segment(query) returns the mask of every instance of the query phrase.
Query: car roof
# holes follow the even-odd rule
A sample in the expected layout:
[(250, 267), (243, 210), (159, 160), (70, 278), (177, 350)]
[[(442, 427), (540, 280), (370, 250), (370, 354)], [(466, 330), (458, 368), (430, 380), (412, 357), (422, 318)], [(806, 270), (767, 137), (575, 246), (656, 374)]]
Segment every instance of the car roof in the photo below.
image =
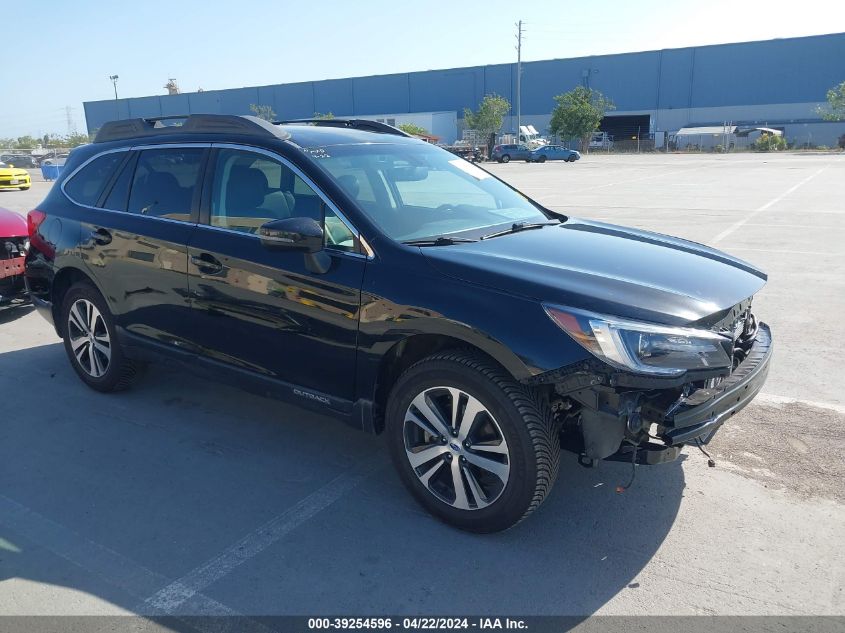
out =
[(311, 148), (335, 145), (375, 143), (404, 144), (412, 144), (426, 142), (415, 138), (348, 128), (332, 127), (325, 127), (317, 125), (295, 124), (284, 124), (277, 126), (290, 135), (289, 141), (303, 148)]

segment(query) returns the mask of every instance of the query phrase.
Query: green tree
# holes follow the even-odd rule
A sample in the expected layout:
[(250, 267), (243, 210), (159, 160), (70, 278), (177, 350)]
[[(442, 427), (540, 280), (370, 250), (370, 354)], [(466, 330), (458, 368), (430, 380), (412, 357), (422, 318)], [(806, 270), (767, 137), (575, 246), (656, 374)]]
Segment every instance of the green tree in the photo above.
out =
[(320, 120), (331, 120), (335, 118), (335, 117), (331, 111), (324, 114), (318, 112), (314, 112), (313, 119)]
[(824, 120), (831, 121), (838, 121), (845, 120), (845, 81), (827, 91), (826, 96), (828, 104), (827, 108), (818, 107), (817, 112), (821, 115)]
[(572, 90), (554, 97), (556, 104), (551, 116), (550, 131), (564, 138), (580, 138), (582, 151), (588, 151), (590, 138), (598, 129), (601, 121), (607, 111), (615, 109), (615, 105), (599, 91), (582, 86), (579, 86)]
[(91, 142), (92, 138), (88, 134), (80, 133), (75, 133), (65, 136), (61, 141), (62, 146), (69, 148), (72, 148)]
[(496, 94), (488, 94), (483, 99), (479, 106), (477, 111), (474, 112), (467, 108), (464, 109), (464, 121), (467, 129), (476, 130), (483, 138), (488, 140), (488, 145), (491, 136), (500, 130), (505, 117), (510, 110), (510, 104), (508, 100)]
[(15, 149), (35, 149), (40, 141), (29, 135), (25, 135), (17, 138), (15, 142)]
[(271, 106), (267, 105), (254, 104), (250, 104), (249, 108), (252, 113), (257, 117), (264, 120), (272, 122), (272, 121), (276, 120), (276, 114), (273, 110)]
[(755, 151), (765, 152), (774, 151), (781, 151), (787, 149), (787, 143), (785, 138), (781, 135), (763, 133), (753, 144), (752, 146)]
[(416, 136), (430, 136), (429, 131), (422, 127), (418, 125), (411, 123), (404, 123), (397, 126), (397, 128), (409, 134)]

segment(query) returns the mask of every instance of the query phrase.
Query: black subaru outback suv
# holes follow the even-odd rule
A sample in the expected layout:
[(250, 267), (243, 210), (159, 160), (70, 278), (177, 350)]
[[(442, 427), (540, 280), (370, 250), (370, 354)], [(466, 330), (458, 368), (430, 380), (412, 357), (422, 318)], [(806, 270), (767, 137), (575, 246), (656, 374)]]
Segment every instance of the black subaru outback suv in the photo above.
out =
[(105, 124), (92, 144), (75, 150), (47, 199), (28, 215), (30, 247), (26, 259), (26, 280), (33, 302), (62, 337), (73, 369), (87, 385), (102, 392), (127, 388), (142, 363), (167, 357), (215, 377), (334, 416), (370, 433), (385, 433), (399, 475), (419, 502), (438, 517), (461, 528), (482, 532), (507, 529), (535, 510), (547, 495), (556, 476), (562, 449), (574, 452), (585, 466), (612, 459), (650, 465), (675, 459), (684, 445), (705, 445), (721, 425), (759, 393), (767, 374), (773, 347), (769, 328), (751, 314), (751, 298), (765, 283), (766, 275), (751, 265), (705, 246), (661, 235), (561, 215), (542, 206), (478, 166), (385, 125), (356, 119), (270, 124), (252, 117), (194, 115), (177, 120), (126, 120)]

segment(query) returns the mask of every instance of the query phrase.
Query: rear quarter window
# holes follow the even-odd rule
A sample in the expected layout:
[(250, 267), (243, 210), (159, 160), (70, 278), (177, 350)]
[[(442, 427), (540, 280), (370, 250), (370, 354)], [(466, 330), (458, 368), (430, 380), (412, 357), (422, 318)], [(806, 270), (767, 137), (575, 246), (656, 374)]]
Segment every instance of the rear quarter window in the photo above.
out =
[(106, 154), (95, 159), (86, 165), (66, 182), (64, 186), (65, 193), (75, 202), (89, 206), (94, 206), (105, 188), (116, 168), (126, 156), (126, 152), (121, 151)]

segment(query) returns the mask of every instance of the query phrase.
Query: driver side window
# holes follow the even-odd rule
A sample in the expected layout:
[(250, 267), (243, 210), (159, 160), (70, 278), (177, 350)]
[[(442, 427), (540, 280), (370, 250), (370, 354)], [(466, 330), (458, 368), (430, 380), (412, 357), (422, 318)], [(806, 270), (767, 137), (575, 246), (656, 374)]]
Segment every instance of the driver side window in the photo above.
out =
[(256, 235), (260, 226), (270, 221), (296, 217), (311, 217), (323, 226), (327, 248), (352, 252), (358, 252), (357, 240), (351, 231), (325, 204), (316, 191), (284, 164), (264, 154), (236, 149), (219, 149), (212, 187), (210, 225)]
[(210, 225), (255, 234), (261, 225), (269, 221), (294, 217), (295, 200), (291, 192), (282, 188), (282, 177), (285, 166), (265, 155), (241, 150), (221, 149), (218, 154), (212, 190)]

